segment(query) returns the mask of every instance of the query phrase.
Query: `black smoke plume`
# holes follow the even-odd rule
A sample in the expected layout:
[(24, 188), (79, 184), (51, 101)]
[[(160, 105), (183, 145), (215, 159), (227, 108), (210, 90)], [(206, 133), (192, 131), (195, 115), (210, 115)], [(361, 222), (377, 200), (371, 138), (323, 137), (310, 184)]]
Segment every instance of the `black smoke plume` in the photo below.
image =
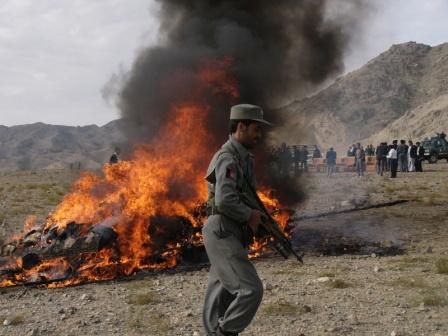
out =
[[(237, 81), (240, 98), (238, 102), (251, 103), (263, 106), (268, 119), (278, 124), (282, 123), (280, 116), (272, 112), (291, 98), (297, 98), (343, 70), (343, 56), (349, 41), (350, 22), (355, 22), (346, 18), (358, 15), (362, 2), (353, 0), (194, 0), (158, 0), (160, 7), (159, 17), (161, 42), (140, 52), (119, 94), (119, 106), (124, 118), (139, 126), (142, 135), (147, 142), (167, 121), (167, 113), (172, 105), (191, 96), (197, 77), (198, 70), (207, 60), (231, 57), (233, 61), (231, 69)], [(218, 144), (226, 140), (228, 112), (232, 102), (215, 99), (210, 94), (209, 101), (214, 110), (209, 125), (213, 130)], [(338, 18), (332, 18), (328, 4), (343, 3), (348, 9), (346, 13)], [(294, 199), (295, 191), (290, 189), (287, 194)], [(135, 136), (137, 132), (134, 128), (131, 135)]]

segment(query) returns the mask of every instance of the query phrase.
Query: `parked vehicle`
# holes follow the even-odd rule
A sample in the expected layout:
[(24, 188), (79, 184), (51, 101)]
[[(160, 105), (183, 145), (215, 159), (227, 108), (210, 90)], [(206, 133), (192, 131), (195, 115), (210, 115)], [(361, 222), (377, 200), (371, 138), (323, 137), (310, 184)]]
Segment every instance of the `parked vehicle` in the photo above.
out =
[(446, 139), (446, 134), (442, 132), (443, 133), (438, 134), (434, 137), (429, 138), (431, 139), (426, 139), (422, 142), (422, 146), (425, 151), (424, 156), (424, 160), (426, 160), (430, 163), (437, 163), (437, 161), (441, 159), (446, 159), (448, 163), (448, 143)]

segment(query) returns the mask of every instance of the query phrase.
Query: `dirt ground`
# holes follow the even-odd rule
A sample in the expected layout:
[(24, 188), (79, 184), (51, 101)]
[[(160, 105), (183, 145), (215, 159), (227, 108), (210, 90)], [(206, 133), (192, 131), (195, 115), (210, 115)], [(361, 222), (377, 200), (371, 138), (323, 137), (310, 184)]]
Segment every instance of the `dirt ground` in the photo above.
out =
[[(369, 173), (361, 179), (349, 173), (336, 174), (330, 179), (322, 174), (306, 177), (309, 200), (299, 209), (295, 232), (295, 241), (305, 253), (305, 263), (302, 267), (292, 260), (284, 261), (280, 257), (270, 256), (256, 260), (255, 264), (264, 283), (265, 291), (263, 302), (252, 324), (242, 335), (382, 335), (448, 335), (448, 183), (448, 163), (425, 166), (426, 172), (401, 174), (395, 180)], [(141, 274), (125, 280), (86, 284), (81, 286), (57, 289), (41, 289), (25, 287), (0, 290), (0, 335), (204, 335), (201, 324), (201, 310), (208, 268), (187, 272), (166, 271), (156, 274)], [(42, 219), (60, 200), (78, 174), (69, 171), (0, 173), (0, 239), (19, 230), (27, 214), (35, 214)], [(301, 217), (371, 205), (400, 199), (410, 200), (400, 205), (308, 219)]]

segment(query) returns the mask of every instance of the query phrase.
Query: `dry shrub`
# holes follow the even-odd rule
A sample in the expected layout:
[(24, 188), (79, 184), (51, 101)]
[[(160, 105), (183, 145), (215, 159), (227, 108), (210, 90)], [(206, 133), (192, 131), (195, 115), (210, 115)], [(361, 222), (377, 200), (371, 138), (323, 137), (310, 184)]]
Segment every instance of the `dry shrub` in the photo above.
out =
[(268, 315), (275, 316), (296, 315), (300, 313), (301, 311), (300, 307), (296, 305), (285, 300), (282, 299), (275, 302), (268, 303), (264, 304), (262, 308), (262, 312)]
[(352, 284), (345, 281), (341, 279), (335, 279), (335, 280), (328, 282), (328, 286), (332, 288), (338, 289), (342, 289), (352, 287)]
[(439, 274), (448, 274), (448, 258), (441, 258), (437, 260), (435, 265), (436, 267), (436, 272)]
[(128, 324), (131, 329), (136, 332), (143, 335), (167, 335), (172, 328), (170, 320), (168, 316), (161, 314), (149, 312), (144, 308), (138, 310), (132, 314), (132, 318), (129, 319)]
[(137, 305), (144, 305), (152, 303), (156, 303), (159, 302), (159, 296), (156, 292), (150, 291), (147, 292), (131, 294), (128, 298), (127, 302), (130, 304)]
[(387, 284), (392, 286), (396, 286), (408, 288), (426, 288), (430, 286), (421, 278), (407, 278), (401, 277), (388, 282)]
[(413, 306), (418, 306), (422, 304), (425, 306), (431, 306), (435, 307), (446, 306), (448, 302), (447, 298), (441, 295), (435, 290), (434, 289), (423, 293), (420, 297), (414, 298), (411, 301), (411, 302)]

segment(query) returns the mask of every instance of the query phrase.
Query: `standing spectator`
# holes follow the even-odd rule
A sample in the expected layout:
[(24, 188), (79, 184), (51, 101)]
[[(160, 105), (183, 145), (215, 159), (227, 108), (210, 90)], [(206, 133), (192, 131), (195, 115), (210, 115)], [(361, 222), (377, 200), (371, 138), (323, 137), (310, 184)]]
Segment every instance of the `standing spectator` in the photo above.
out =
[(387, 158), (389, 159), (390, 165), (390, 170), (391, 174), (390, 177), (392, 178), (396, 178), (397, 175), (398, 161), (397, 145), (395, 144), (394, 144), (389, 151)]
[(350, 155), (354, 157), (356, 154), (357, 147), (354, 143), (352, 146), (352, 155)]
[(116, 147), (114, 152), (109, 159), (109, 164), (114, 164), (118, 163), (119, 159), (120, 149), (117, 147)]
[(415, 146), (411, 140), (409, 140), (408, 145), (408, 171), (410, 172), (414, 172), (415, 170), (415, 163), (417, 155), (417, 147)]
[(376, 155), (377, 173), (378, 175), (383, 176), (383, 172), (385, 171), (387, 163), (388, 146), (387, 143), (382, 142), (376, 149)]
[(289, 174), (291, 166), (292, 161), (291, 154), (289, 149), (286, 145), (286, 143), (282, 143), (279, 155), (280, 167), (280, 176), (285, 177), (289, 177)]
[(318, 147), (317, 146), (316, 144), (315, 147), (315, 148), (313, 152), (313, 158), (322, 158), (322, 155)]
[(337, 154), (334, 150), (332, 146), (326, 154), (327, 173), (327, 177), (331, 177), (334, 170), (334, 167), (336, 163)]
[(416, 155), (417, 153), (415, 164), (416, 172), (423, 172), (422, 167), (422, 163), (424, 158), (424, 154), (425, 150), (424, 149), (421, 145), (420, 142), (416, 142)]
[(364, 168), (365, 156), (365, 152), (360, 143), (359, 144), (358, 142), (357, 147), (355, 154), (355, 161), (356, 169), (358, 176), (359, 177), (364, 176)]
[(299, 173), (299, 168), (301, 160), (301, 151), (297, 146), (293, 146), (293, 153), (294, 169), (294, 173), (296, 177)]
[(307, 172), (308, 170), (307, 164), (309, 153), (306, 145), (305, 144), (301, 152), (301, 167), (302, 171)]
[(347, 151), (347, 157), (352, 157), (353, 155), (353, 145), (349, 147)]
[(397, 148), (398, 164), (399, 170), (402, 172), (407, 172), (408, 170), (408, 162), (407, 157), (408, 151), (408, 147), (406, 144), (405, 140), (400, 140), (400, 146), (399, 144)]

